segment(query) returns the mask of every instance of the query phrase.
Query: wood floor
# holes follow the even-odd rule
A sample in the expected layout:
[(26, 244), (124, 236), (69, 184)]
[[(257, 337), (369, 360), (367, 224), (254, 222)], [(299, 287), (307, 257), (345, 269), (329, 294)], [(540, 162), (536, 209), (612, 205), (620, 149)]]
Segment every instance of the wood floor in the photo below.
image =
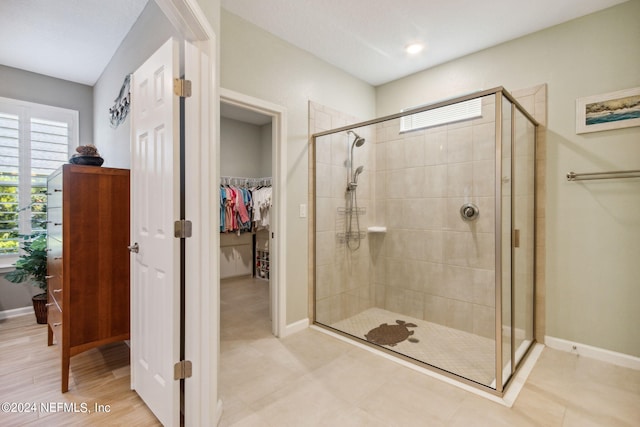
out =
[[(114, 425), (153, 426), (161, 425), (137, 394), (130, 389), (129, 348), (124, 342), (108, 345), (82, 353), (71, 358), (69, 392), (63, 394), (60, 390), (60, 359), (58, 345), (47, 347), (47, 325), (37, 325), (34, 314), (0, 320), (0, 405), (0, 425), (4, 427), (11, 426), (71, 426)], [(4, 402), (10, 403), (8, 410), (19, 410), (23, 413), (6, 413), (7, 406)]]

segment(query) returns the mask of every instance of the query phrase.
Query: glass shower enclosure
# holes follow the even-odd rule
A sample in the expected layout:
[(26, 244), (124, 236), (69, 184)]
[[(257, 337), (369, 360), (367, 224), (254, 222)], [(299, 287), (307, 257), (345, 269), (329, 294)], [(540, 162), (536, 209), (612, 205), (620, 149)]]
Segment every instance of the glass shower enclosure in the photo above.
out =
[(314, 134), (312, 139), (313, 171), (313, 314), (314, 324), (501, 396), (534, 341), (535, 245), (535, 174), (536, 120), (503, 88), (499, 87), (354, 125)]

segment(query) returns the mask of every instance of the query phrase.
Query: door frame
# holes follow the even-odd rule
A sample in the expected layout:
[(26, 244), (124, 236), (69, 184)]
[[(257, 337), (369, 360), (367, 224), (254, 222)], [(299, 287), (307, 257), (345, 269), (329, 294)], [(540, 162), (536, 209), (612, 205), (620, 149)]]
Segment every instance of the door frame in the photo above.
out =
[(218, 394), (219, 336), (219, 292), (218, 279), (219, 263), (215, 260), (217, 253), (216, 245), (219, 239), (215, 222), (218, 215), (212, 214), (218, 211), (218, 186), (211, 184), (219, 177), (218, 162), (219, 155), (218, 40), (213, 28), (195, 0), (154, 0), (158, 6), (184, 39), (196, 46), (208, 61), (203, 60), (198, 77), (201, 84), (194, 85), (194, 96), (185, 99), (185, 104), (190, 113), (185, 115), (185, 127), (197, 130), (186, 136), (185, 151), (185, 184), (189, 189), (185, 196), (186, 219), (191, 220), (195, 228), (192, 237), (185, 239), (186, 250), (185, 273), (186, 288), (185, 315), (185, 359), (192, 362), (193, 375), (185, 380), (185, 396), (184, 403), (185, 425), (217, 425), (222, 415), (222, 403)]
[[(284, 337), (286, 333), (286, 281), (285, 277), (286, 221), (286, 169), (287, 111), (284, 107), (228, 89), (220, 88), (220, 102), (272, 117), (272, 176), (273, 190), (272, 203), (275, 207), (276, 215), (272, 216), (269, 232), (271, 233), (270, 246), (271, 260), (275, 259), (270, 272), (272, 333), (277, 337)], [(220, 182), (219, 168), (217, 167), (217, 178), (215, 182)], [(217, 148), (219, 154), (220, 141), (218, 141)], [(219, 288), (219, 273), (216, 281)]]

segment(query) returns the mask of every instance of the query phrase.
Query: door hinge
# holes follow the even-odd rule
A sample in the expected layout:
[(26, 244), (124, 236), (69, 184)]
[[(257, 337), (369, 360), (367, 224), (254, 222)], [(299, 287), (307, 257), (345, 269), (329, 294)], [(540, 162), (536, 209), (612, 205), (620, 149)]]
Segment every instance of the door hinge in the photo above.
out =
[(192, 235), (192, 222), (188, 220), (179, 220), (174, 222), (174, 238), (190, 238)]
[(174, 380), (178, 380), (192, 377), (192, 362), (187, 360), (183, 360), (174, 364)]
[(191, 81), (189, 80), (175, 78), (174, 81), (174, 95), (181, 97), (190, 97), (192, 93), (191, 88)]

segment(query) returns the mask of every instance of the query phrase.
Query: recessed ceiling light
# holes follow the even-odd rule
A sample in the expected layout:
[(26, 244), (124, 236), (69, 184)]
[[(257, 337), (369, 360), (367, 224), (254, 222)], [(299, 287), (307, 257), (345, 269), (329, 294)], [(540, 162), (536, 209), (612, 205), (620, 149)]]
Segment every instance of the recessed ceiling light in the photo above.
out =
[(412, 43), (406, 46), (405, 50), (408, 54), (413, 55), (417, 54), (424, 50), (425, 46), (424, 43), (418, 42), (414, 43)]

